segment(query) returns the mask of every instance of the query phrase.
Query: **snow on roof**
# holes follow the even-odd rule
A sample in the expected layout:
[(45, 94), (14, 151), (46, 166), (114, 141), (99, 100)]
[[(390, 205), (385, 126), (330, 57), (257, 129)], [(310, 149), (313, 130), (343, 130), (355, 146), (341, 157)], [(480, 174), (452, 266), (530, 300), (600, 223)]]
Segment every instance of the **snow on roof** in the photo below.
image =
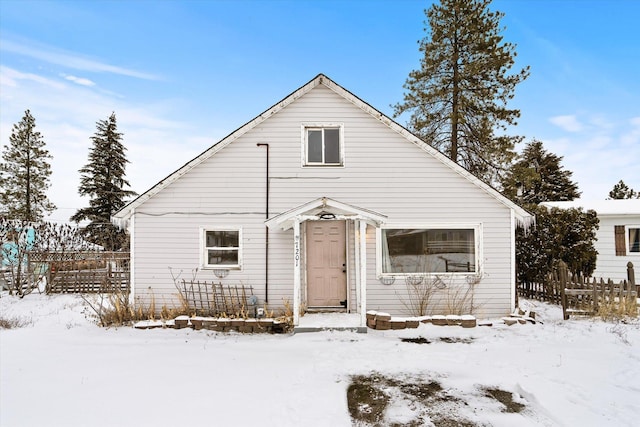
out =
[(579, 199), (571, 201), (545, 202), (540, 204), (547, 207), (555, 207), (563, 209), (578, 208), (582, 208), (585, 210), (594, 210), (600, 215), (640, 215), (640, 199), (621, 199), (599, 200), (584, 200)]

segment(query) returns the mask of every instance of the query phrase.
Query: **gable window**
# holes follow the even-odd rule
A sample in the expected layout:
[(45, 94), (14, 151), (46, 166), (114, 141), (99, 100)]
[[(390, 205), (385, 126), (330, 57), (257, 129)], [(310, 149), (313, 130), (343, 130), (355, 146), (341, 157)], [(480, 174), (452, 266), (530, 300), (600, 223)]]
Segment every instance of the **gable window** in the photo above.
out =
[(203, 268), (228, 269), (241, 269), (241, 229), (202, 229), (202, 248), (203, 264)]
[(304, 151), (304, 165), (309, 166), (343, 166), (343, 156), (342, 125), (303, 125)]
[(437, 273), (476, 272), (478, 255), (477, 244), (478, 227), (467, 228), (463, 227), (455, 228), (388, 228), (379, 230), (379, 262), (381, 274), (414, 274)]

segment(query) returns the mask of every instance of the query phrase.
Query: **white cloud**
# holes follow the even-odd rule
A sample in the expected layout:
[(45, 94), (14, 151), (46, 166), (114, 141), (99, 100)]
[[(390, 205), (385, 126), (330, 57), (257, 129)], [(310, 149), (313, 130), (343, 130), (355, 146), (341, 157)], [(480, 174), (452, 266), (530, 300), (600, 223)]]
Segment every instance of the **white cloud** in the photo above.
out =
[(635, 147), (640, 146), (640, 117), (634, 117), (629, 120), (629, 125), (630, 123), (631, 129), (627, 132), (623, 133), (620, 138), (621, 143), (626, 146)]
[(0, 65), (0, 87), (6, 87), (17, 88), (21, 80), (34, 82), (51, 88), (60, 89), (64, 87), (64, 85), (57, 81), (49, 79), (48, 78), (31, 73), (24, 73), (15, 69)]
[(193, 125), (175, 120), (177, 100), (167, 100), (139, 105), (113, 94), (97, 91), (72, 79), (53, 80), (31, 73), (27, 73), (5, 66), (0, 66), (0, 146), (7, 144), (12, 126), (21, 119), (26, 109), (30, 110), (36, 120), (36, 128), (41, 133), (49, 151), (53, 157), (51, 162), (52, 172), (48, 194), (51, 200), (59, 208), (49, 218), (59, 221), (66, 221), (79, 208), (89, 204), (77, 194), (80, 177), (78, 170), (86, 164), (91, 143), (90, 137), (96, 132), (96, 121), (107, 119), (111, 112), (115, 112), (118, 120), (118, 130), (124, 134), (123, 141), (128, 150), (127, 177), (133, 190), (142, 193), (215, 142), (212, 137), (203, 136), (210, 132), (206, 129), (194, 129)]
[(22, 43), (17, 43), (10, 40), (4, 40), (0, 46), (0, 50), (17, 54), (37, 59), (45, 62), (79, 70), (94, 72), (103, 72), (117, 74), (147, 80), (159, 80), (158, 76), (122, 67), (107, 64), (97, 60), (86, 58), (79, 54), (66, 52), (60, 50), (49, 46), (36, 47)]
[(79, 85), (90, 87), (95, 86), (96, 83), (88, 79), (84, 78), (82, 78), (71, 75), (62, 74), (62, 78), (63, 77), (67, 80), (71, 81)]
[(575, 115), (563, 115), (559, 116), (551, 117), (549, 121), (564, 130), (568, 132), (579, 132), (583, 129), (583, 125), (580, 123)]
[(562, 166), (573, 173), (572, 179), (578, 183), (583, 198), (593, 200), (604, 200), (615, 183), (622, 179), (632, 188), (640, 188), (640, 176), (638, 172), (638, 159), (640, 159), (640, 117), (633, 117), (627, 120), (608, 120), (604, 115), (596, 120), (590, 120), (589, 126), (578, 132), (569, 130), (564, 130), (569, 133), (556, 138), (542, 139), (546, 150), (563, 157)]

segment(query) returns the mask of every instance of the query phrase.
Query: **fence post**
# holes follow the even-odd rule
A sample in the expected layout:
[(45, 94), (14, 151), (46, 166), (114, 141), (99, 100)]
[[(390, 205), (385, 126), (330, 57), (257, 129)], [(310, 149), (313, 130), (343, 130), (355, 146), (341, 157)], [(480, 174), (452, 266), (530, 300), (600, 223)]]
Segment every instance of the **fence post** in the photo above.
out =
[(627, 265), (627, 276), (630, 287), (629, 289), (636, 292), (636, 297), (640, 296), (640, 284), (636, 285), (635, 278), (634, 266), (632, 262), (628, 262)]
[(569, 316), (568, 316), (566, 311), (567, 305), (567, 299), (565, 289), (567, 283), (568, 277), (567, 266), (564, 261), (560, 260), (558, 264), (558, 276), (561, 292), (561, 301), (563, 312), (563, 316), (564, 320), (568, 320)]

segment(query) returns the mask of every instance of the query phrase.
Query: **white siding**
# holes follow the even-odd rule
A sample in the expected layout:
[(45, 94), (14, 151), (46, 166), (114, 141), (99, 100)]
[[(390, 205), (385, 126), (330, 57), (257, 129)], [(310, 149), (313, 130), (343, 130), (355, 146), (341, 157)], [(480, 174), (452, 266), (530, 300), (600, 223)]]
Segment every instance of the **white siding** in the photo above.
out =
[[(243, 269), (233, 270), (221, 283), (251, 285), (263, 303), (264, 299), (265, 191), (265, 150), (256, 143), (270, 144), (270, 217), (322, 196), (388, 215), (388, 224), (470, 223), (482, 225), (482, 265), (484, 276), (475, 294), (480, 316), (499, 316), (511, 311), (512, 266), (511, 262), (510, 209), (405, 138), (323, 85), (319, 85), (200, 164), (135, 209), (135, 294), (145, 303), (153, 294), (157, 306), (175, 302), (176, 291), (169, 268), (185, 279), (196, 278), (219, 281), (211, 271), (198, 271), (200, 227), (213, 226), (243, 227)], [(344, 127), (344, 167), (302, 167), (301, 162), (301, 122), (341, 123)], [(292, 231), (270, 230), (269, 303), (276, 308), (293, 295), (293, 258)], [(405, 290), (402, 278), (390, 286), (381, 284), (376, 277), (376, 230), (370, 226), (367, 233), (367, 307), (398, 313), (405, 311), (398, 297)], [(350, 299), (355, 308), (355, 280), (353, 250), (353, 226), (349, 226)]]
[(599, 215), (599, 228), (596, 233), (597, 240), (594, 245), (598, 253), (595, 272), (594, 270), (593, 277), (619, 281), (627, 279), (627, 263), (632, 262), (634, 266), (636, 278), (637, 283), (640, 275), (640, 253), (632, 254), (628, 254), (625, 256), (616, 256), (614, 230), (614, 226), (619, 225), (631, 225), (640, 226), (640, 215)]

